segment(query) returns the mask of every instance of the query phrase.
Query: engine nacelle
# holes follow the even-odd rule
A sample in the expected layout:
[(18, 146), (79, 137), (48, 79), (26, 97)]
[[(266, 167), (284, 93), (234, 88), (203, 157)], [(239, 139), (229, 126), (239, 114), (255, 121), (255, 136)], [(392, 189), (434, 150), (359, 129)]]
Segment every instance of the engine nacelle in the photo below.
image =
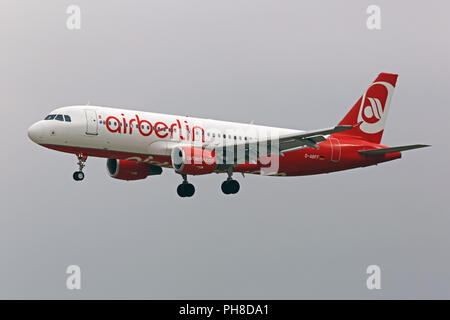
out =
[(126, 160), (108, 159), (107, 162), (107, 170), (110, 176), (117, 179), (126, 180), (137, 180), (144, 179), (150, 175), (158, 175), (162, 173), (162, 168), (157, 166), (151, 165), (147, 163)]
[(216, 171), (217, 161), (214, 151), (206, 150), (205, 149), (187, 146), (180, 146), (173, 148), (171, 155), (172, 165), (176, 172), (182, 174), (197, 175), (208, 174)]

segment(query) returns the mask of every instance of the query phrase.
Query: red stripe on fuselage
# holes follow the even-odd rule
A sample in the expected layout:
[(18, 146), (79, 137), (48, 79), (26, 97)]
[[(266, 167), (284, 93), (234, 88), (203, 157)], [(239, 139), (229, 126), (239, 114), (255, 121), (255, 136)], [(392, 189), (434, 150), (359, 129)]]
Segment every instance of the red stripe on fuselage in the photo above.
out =
[(42, 145), (45, 147), (55, 150), (68, 153), (77, 154), (82, 154), (87, 156), (116, 159), (127, 159), (134, 158), (137, 160), (156, 164), (157, 163), (161, 163), (160, 166), (171, 167), (171, 160), (170, 156), (153, 155), (124, 152), (118, 151), (99, 149), (78, 147), (55, 145)]
[[(274, 175), (290, 176), (311, 175), (345, 170), (359, 167), (363, 167), (400, 158), (401, 156), (400, 152), (396, 152), (375, 156), (366, 156), (359, 154), (358, 150), (371, 149), (386, 147), (381, 145), (366, 142), (361, 140), (349, 139), (347, 140), (341, 139), (339, 143), (339, 149), (327, 140), (319, 144), (319, 149), (307, 148), (285, 153), (284, 156), (272, 156), (274, 160), (266, 166), (260, 162), (256, 164), (245, 163), (234, 167), (232, 171), (248, 173), (260, 174), (262, 169), (271, 172), (270, 166), (275, 167)], [(55, 145), (42, 145), (48, 148), (63, 152), (88, 156), (117, 159), (123, 159), (141, 161), (164, 167), (171, 167), (171, 157), (167, 156), (143, 154), (100, 149)]]

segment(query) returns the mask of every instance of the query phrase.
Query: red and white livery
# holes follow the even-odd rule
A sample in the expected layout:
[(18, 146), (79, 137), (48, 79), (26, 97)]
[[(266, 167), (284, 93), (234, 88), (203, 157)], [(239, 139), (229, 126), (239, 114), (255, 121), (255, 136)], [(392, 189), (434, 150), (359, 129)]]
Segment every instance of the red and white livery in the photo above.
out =
[(396, 147), (390, 147), (380, 144), (397, 79), (397, 74), (381, 73), (339, 124), (334, 127), (311, 131), (304, 131), (189, 117), (94, 106), (72, 106), (55, 109), (42, 120), (35, 123), (28, 129), (29, 138), (39, 145), (59, 151), (75, 154), (78, 159), (79, 170), (72, 175), (75, 180), (80, 181), (84, 179), (83, 169), (88, 156), (107, 158), (107, 170), (111, 177), (123, 180), (137, 180), (162, 173), (163, 168), (172, 168), (183, 177), (183, 181), (176, 190), (181, 197), (192, 197), (196, 188), (186, 179), (190, 175), (200, 175), (214, 173), (225, 173), (229, 176), (222, 184), (222, 190), (226, 195), (239, 192), (239, 184), (232, 176), (234, 172), (272, 176), (298, 176), (332, 172), (373, 165), (400, 158), (402, 151), (428, 146), (420, 144)]

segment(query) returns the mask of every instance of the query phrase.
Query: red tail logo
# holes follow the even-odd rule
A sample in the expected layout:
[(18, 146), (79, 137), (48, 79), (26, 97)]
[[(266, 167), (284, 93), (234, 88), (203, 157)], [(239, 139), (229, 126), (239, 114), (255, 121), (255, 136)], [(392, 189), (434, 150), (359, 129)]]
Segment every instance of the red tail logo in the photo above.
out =
[[(388, 93), (385, 87), (377, 84), (370, 87), (367, 93), (367, 96), (378, 96), (378, 98), (366, 97), (363, 102), (362, 108), (362, 118), (364, 122), (370, 123), (374, 123), (380, 120), (384, 111), (386, 99)], [(384, 92), (374, 92), (376, 91), (386, 91)]]
[(394, 87), (390, 83), (384, 82), (374, 82), (369, 88), (363, 96), (361, 100), (361, 105), (359, 109), (358, 122), (362, 122), (360, 127), (361, 131), (371, 134), (379, 132), (384, 129), (384, 123), (386, 119), (390, 101)]
[(397, 79), (397, 74), (381, 73), (349, 112), (339, 124), (342, 125), (360, 125), (353, 129), (345, 132), (336, 134), (336, 136), (346, 136), (350, 135), (359, 137), (371, 142), (380, 143), (389, 109), (391, 99), (393, 94)]

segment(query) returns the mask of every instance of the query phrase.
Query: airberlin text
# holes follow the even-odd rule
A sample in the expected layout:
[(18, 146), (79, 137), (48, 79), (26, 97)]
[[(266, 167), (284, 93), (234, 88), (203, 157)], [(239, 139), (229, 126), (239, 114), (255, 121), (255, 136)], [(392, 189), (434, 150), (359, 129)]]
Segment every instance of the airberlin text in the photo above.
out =
[(203, 142), (205, 142), (204, 129), (197, 125), (190, 128), (188, 122), (184, 120), (183, 123), (178, 119), (169, 125), (162, 121), (156, 121), (153, 126), (148, 120), (142, 119), (136, 114), (134, 118), (127, 120), (122, 113), (122, 117), (119, 121), (119, 118), (114, 116), (108, 116), (105, 120), (106, 129), (112, 133), (125, 134), (133, 134), (133, 129), (137, 129), (142, 136), (149, 136), (153, 133), (160, 138), (165, 138), (169, 136), (173, 138), (174, 133), (178, 130), (179, 140), (194, 141), (197, 131)]

